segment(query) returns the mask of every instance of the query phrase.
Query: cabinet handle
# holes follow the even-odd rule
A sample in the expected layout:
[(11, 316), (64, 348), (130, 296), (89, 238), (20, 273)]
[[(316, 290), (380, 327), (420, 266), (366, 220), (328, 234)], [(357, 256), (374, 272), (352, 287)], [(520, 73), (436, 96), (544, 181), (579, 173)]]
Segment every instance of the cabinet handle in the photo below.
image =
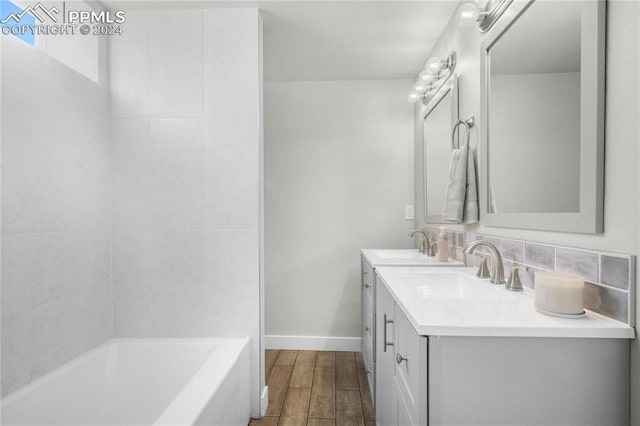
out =
[(371, 328), (367, 326), (365, 329), (366, 332), (368, 332), (372, 329)]
[(388, 346), (393, 346), (393, 345), (392, 341), (391, 343), (387, 342), (387, 325), (389, 324), (393, 324), (393, 320), (388, 320), (387, 318), (387, 314), (384, 314), (384, 318), (383, 339), (383, 352), (386, 352)]
[(368, 272), (366, 271), (362, 271), (361, 276), (361, 284), (362, 288), (367, 288), (370, 286), (367, 284), (365, 284), (364, 279), (367, 274), (368, 276)]
[(368, 284), (364, 284), (361, 286), (365, 289), (369, 288), (371, 286)]
[(408, 361), (408, 359), (407, 357), (402, 355), (399, 353), (397, 353), (396, 356), (396, 361), (398, 365), (402, 363), (404, 361)]
[(371, 370), (367, 369), (366, 370), (366, 375), (370, 375), (371, 374)]

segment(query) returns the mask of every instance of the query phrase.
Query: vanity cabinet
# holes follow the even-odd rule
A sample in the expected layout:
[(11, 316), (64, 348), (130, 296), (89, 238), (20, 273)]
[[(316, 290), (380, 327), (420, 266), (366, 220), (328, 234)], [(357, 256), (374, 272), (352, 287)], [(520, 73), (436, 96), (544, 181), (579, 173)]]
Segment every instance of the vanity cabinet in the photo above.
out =
[(361, 347), (374, 410), (377, 399), (375, 393), (380, 386), (376, 386), (376, 366), (378, 354), (376, 349), (378, 337), (377, 329), (381, 329), (379, 324), (384, 318), (378, 314), (378, 308), (376, 302), (379, 285), (376, 279), (376, 268), (384, 266), (401, 267), (423, 267), (427, 268), (440, 267), (463, 267), (463, 263), (453, 260), (441, 262), (435, 257), (430, 257), (420, 253), (414, 249), (401, 249), (383, 250), (363, 249), (361, 253)]
[(406, 300), (400, 299), (388, 286), (378, 270), (375, 277), (376, 297), (375, 381), (376, 421), (378, 426), (448, 425), (467, 426), (547, 425), (556, 424), (580, 426), (629, 425), (629, 340), (620, 338), (540, 337), (525, 337), (515, 334), (509, 336), (487, 335), (480, 336), (466, 335), (459, 325), (444, 335), (421, 335), (403, 308)]

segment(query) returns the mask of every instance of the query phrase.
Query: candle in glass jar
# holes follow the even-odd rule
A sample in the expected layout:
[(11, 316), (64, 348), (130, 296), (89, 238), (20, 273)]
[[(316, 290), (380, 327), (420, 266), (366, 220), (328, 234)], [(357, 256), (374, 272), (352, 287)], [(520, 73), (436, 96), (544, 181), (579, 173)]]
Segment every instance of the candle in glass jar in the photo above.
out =
[(562, 314), (575, 315), (583, 313), (584, 309), (584, 279), (576, 275), (553, 272), (535, 272), (535, 304), (536, 308), (546, 311)]

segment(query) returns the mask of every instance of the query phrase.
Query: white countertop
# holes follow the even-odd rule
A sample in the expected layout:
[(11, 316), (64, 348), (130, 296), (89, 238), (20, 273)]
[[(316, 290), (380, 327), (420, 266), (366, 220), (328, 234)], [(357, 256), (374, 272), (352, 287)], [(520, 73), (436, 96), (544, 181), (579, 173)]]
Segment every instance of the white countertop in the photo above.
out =
[(584, 319), (566, 319), (549, 316), (536, 311), (534, 307), (533, 290), (527, 289), (523, 292), (511, 292), (500, 286), (489, 283), (488, 279), (481, 280), (475, 276), (475, 268), (379, 267), (377, 273), (419, 335), (442, 336), (566, 337), (585, 338), (634, 338), (634, 329), (623, 323), (587, 310)]
[(376, 268), (380, 266), (463, 266), (462, 262), (456, 261), (451, 259), (445, 262), (438, 261), (436, 256), (428, 256), (419, 252), (417, 249), (362, 249), (361, 253), (372, 267)]

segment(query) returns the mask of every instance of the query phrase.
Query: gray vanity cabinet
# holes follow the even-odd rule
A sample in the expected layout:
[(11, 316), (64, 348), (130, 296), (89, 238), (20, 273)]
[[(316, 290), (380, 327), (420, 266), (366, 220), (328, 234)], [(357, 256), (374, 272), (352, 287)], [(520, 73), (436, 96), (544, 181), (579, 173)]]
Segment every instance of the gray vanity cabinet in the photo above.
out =
[(430, 257), (420, 253), (414, 249), (402, 249), (380, 250), (363, 249), (361, 257), (361, 347), (374, 410), (377, 402), (376, 393), (380, 386), (376, 385), (377, 379), (376, 375), (378, 370), (376, 366), (378, 359), (377, 342), (380, 337), (380, 322), (385, 318), (378, 312), (377, 301), (377, 291), (383, 285), (376, 280), (376, 270), (381, 267), (395, 267), (399, 268), (414, 267), (428, 268), (441, 267), (462, 267), (463, 263), (453, 260), (442, 262), (438, 261), (436, 257)]
[(625, 339), (595, 338), (466, 336), (462, 335), (423, 336), (419, 334), (381, 278), (377, 274), (374, 278), (376, 290), (375, 388), (376, 422), (378, 426), (452, 425), (463, 426), (561, 425), (586, 426), (627, 426), (629, 421), (629, 341)]

